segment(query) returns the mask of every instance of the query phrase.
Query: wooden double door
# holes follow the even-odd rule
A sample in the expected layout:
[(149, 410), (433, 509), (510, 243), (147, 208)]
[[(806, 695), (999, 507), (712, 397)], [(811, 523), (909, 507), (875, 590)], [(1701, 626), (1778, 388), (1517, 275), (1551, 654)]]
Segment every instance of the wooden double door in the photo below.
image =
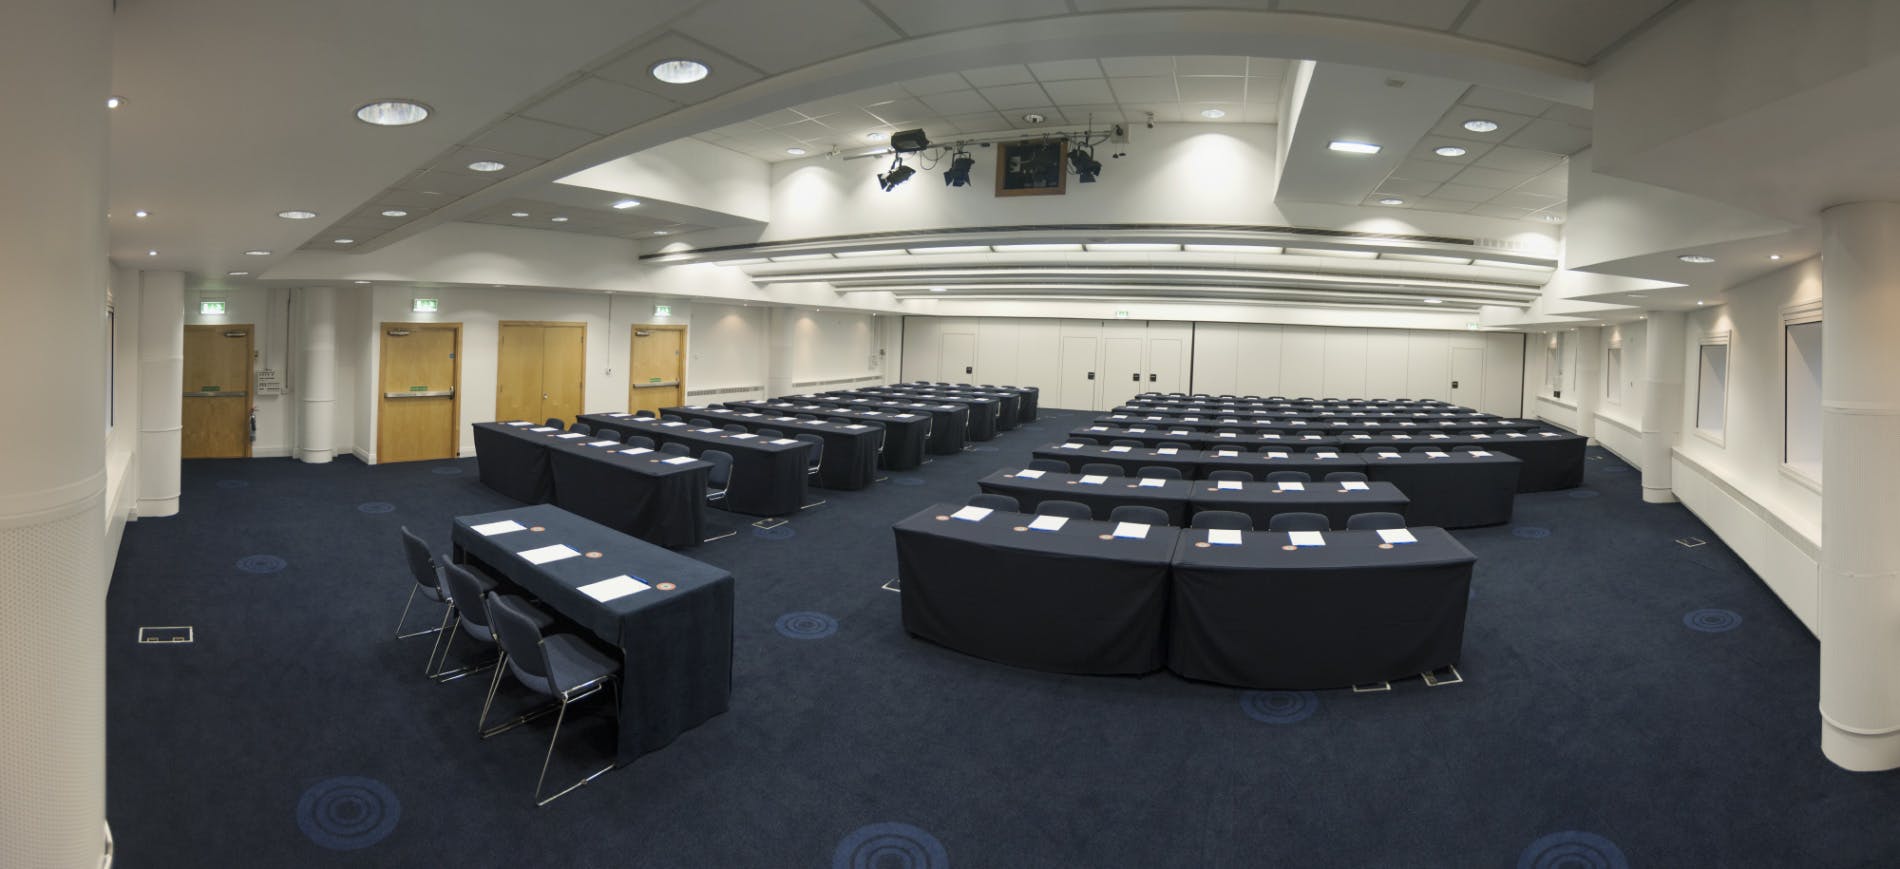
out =
[(553, 417), (571, 424), (584, 409), (586, 369), (586, 327), (582, 322), (502, 321), (499, 326), (496, 414), (497, 420), (531, 420), (537, 422)]

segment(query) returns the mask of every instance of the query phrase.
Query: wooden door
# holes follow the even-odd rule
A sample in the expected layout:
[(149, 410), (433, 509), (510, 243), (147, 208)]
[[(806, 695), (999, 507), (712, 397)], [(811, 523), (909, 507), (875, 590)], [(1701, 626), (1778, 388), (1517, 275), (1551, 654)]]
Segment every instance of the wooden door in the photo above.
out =
[[(549, 416), (543, 413), (543, 392), (544, 328), (531, 324), (503, 323), (499, 325), (497, 386), (495, 418), (500, 421), (529, 420), (539, 423)], [(562, 417), (563, 421), (572, 422), (571, 418)]]
[(571, 423), (585, 408), (585, 325), (580, 323), (546, 323), (541, 326), (543, 333), (542, 388), (542, 418), (557, 417)]
[(382, 323), (377, 461), (394, 462), (452, 458), (458, 454), (460, 323)]
[(183, 458), (243, 458), (251, 456), (250, 417), (250, 385), (253, 355), (253, 330), (250, 324), (185, 326), (181, 454)]
[(686, 327), (677, 325), (635, 325), (631, 346), (630, 381), (628, 412), (647, 410), (657, 413), (662, 407), (682, 406), (684, 397), (683, 374)]

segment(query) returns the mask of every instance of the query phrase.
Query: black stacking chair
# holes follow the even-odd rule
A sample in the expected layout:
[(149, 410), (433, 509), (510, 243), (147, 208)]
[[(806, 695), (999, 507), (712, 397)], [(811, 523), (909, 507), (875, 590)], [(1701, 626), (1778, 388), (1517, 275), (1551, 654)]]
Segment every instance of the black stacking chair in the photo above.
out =
[(717, 428), (711, 420), (700, 418), (691, 418), (690, 423), (693, 427), (700, 428)]
[(1234, 511), (1211, 510), (1197, 513), (1192, 517), (1190, 527), (1197, 529), (1216, 529), (1252, 531), (1252, 520), (1247, 514)]
[(980, 507), (1009, 512), (1021, 512), (1020, 504), (1017, 499), (1005, 495), (984, 493), (973, 496), (966, 502), (968, 506)]
[(814, 421), (818, 419), (815, 415), (807, 413), (799, 413), (794, 415), (796, 418), (801, 420)]
[(1087, 445), (1099, 445), (1099, 442), (1094, 438), (1083, 436), (1071, 436), (1064, 442), (1071, 443), (1077, 443)]
[(844, 425), (848, 425), (853, 423), (853, 421), (845, 417), (833, 417), (829, 417), (827, 421), (833, 424)]
[(784, 439), (784, 433), (775, 429), (761, 428), (756, 432), (761, 438), (770, 439)]
[(1340, 452), (1340, 447), (1327, 445), (1312, 445), (1305, 448), (1303, 452), (1310, 454), (1324, 452), (1331, 452), (1336, 453)]
[(712, 464), (707, 480), (706, 500), (709, 505), (723, 507), (732, 476), (733, 456), (726, 451), (715, 449), (707, 449), (697, 458)]
[(627, 446), (632, 447), (640, 447), (650, 449), (655, 448), (655, 442), (652, 438), (642, 435), (634, 434), (626, 437), (623, 443)]
[(1366, 474), (1362, 472), (1352, 471), (1329, 472), (1324, 478), (1324, 482), (1367, 482), (1368, 478)]
[(1171, 524), (1168, 514), (1162, 509), (1144, 505), (1120, 505), (1112, 509), (1108, 521), (1121, 522), (1130, 522), (1154, 526), (1167, 526)]
[(655, 418), (656, 414), (654, 411), (646, 409), (635, 410), (634, 415), (635, 418)]
[(1074, 501), (1058, 499), (1043, 500), (1036, 509), (1036, 515), (1045, 515), (1062, 516), (1072, 519), (1078, 519), (1087, 520), (1092, 518), (1092, 513), (1088, 505)]
[(660, 418), (664, 421), (684, 421), (682, 416), (674, 414), (662, 414)]
[(1461, 445), (1453, 448), (1453, 451), (1469, 452), (1480, 451), (1489, 451), (1490, 447), (1487, 445), (1468, 444), (1470, 445)]
[(1223, 434), (1233, 434), (1237, 435), (1242, 433), (1239, 428), (1231, 427), (1218, 427), (1214, 430), (1216, 435)]
[(1191, 445), (1185, 442), (1173, 441), (1160, 441), (1156, 447), (1161, 448), (1192, 449)]
[(1311, 481), (1311, 477), (1307, 472), (1292, 470), (1276, 470), (1269, 472), (1266, 476), (1266, 481), (1270, 483), (1287, 482), (1296, 482), (1305, 483)]
[(685, 444), (678, 442), (669, 442), (660, 446), (659, 451), (664, 454), (685, 456), (690, 454), (690, 450)]
[[(404, 526), (400, 530), (406, 558), (413, 581), (395, 632), (395, 639), (404, 639), (429, 634), (437, 634), (437, 639), (425, 664), (425, 674), (432, 667), (441, 639), (440, 635), (447, 627), (452, 609), (441, 587), (442, 569), (423, 541)], [(427, 599), (446, 605), (441, 622), (437, 627), (404, 633), (403, 628), (415, 597), (419, 592)]]
[(1257, 480), (1253, 475), (1245, 471), (1233, 470), (1214, 470), (1207, 475), (1207, 479), (1213, 481), (1226, 481), (1253, 482)]
[(577, 421), (569, 426), (569, 431), (586, 435), (592, 434), (592, 427), (585, 423)]
[(545, 427), (561, 429), (566, 429), (566, 422), (559, 418), (548, 418), (544, 424)]
[(1278, 532), (1307, 531), (1330, 531), (1330, 523), (1326, 516), (1318, 513), (1302, 512), (1288, 512), (1274, 515), (1270, 520), (1268, 530)]
[[(535, 791), (536, 806), (542, 806), (614, 769), (612, 762), (552, 795), (542, 797), (547, 770), (568, 705), (598, 693), (604, 687), (610, 688), (615, 716), (619, 715), (618, 678), (619, 664), (614, 658), (597, 650), (578, 636), (567, 634), (544, 635), (531, 616), (501, 596), (492, 593), (486, 597), (489, 619), (506, 663), (505, 667), (518, 682), (535, 694), (550, 697), (558, 703), (558, 715)], [(481, 725), (484, 729), (503, 667), (498, 665), (482, 712)], [(481, 731), (484, 737), (499, 734), (549, 710), (542, 708), (496, 729)]]
[(808, 433), (797, 433), (794, 438), (812, 444), (812, 449), (807, 469), (808, 475), (815, 475), (819, 472), (822, 462), (824, 447), (824, 442), (822, 437), (816, 434)]
[[(496, 646), (492, 629), (488, 619), (484, 596), (494, 589), (494, 583), (458, 565), (445, 565), (442, 589), (447, 593), (455, 615), (449, 630), (449, 636), (442, 649), (440, 667), (446, 667), (454, 640), (458, 634), (464, 634), (483, 646)], [(474, 666), (465, 666), (452, 671), (437, 670), (429, 675), (439, 682), (449, 682), (499, 664), (497, 659)], [(534, 619), (537, 626), (544, 629), (554, 623), (554, 618), (528, 604), (524, 599), (506, 596)]]
[(1419, 445), (1411, 447), (1407, 452), (1420, 453), (1435, 451), (1447, 451), (1438, 446), (1429, 445)]
[(1144, 446), (1143, 442), (1133, 439), (1121, 438), (1119, 439), (1113, 439), (1110, 444), (1112, 446), (1125, 446), (1138, 448)]
[(1365, 512), (1352, 515), (1348, 518), (1346, 529), (1353, 530), (1401, 529), (1406, 527), (1406, 520), (1402, 515), (1390, 512)]
[(745, 433), (747, 429), (743, 425), (735, 423), (727, 423), (720, 427), (725, 431), (732, 433)]
[(593, 436), (598, 439), (607, 440), (621, 441), (625, 434), (616, 429), (608, 427), (601, 427), (593, 432)]
[(1048, 459), (1034, 459), (1028, 463), (1028, 469), (1039, 470), (1047, 472), (1066, 473), (1071, 472), (1068, 464), (1060, 460)]
[(1126, 477), (1125, 471), (1121, 466), (1109, 463), (1086, 463), (1081, 466), (1080, 473), (1086, 475), (1099, 475), (1115, 477)]

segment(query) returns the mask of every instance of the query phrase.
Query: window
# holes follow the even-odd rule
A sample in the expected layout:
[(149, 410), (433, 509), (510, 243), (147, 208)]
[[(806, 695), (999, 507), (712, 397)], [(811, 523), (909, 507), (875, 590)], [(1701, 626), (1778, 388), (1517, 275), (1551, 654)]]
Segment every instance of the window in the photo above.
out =
[(116, 363), (116, 313), (114, 308), (108, 304), (106, 311), (106, 371), (107, 377), (105, 395), (105, 405), (106, 432), (110, 435), (115, 421)]
[(1729, 349), (1726, 336), (1722, 336), (1720, 343), (1704, 343), (1700, 346), (1695, 429), (1698, 433), (1720, 444), (1724, 443)]
[(1622, 370), (1621, 349), (1620, 345), (1614, 345), (1609, 347), (1606, 353), (1605, 368), (1605, 400), (1611, 404), (1620, 404), (1622, 391)]
[(1784, 463), (1788, 470), (1814, 484), (1820, 484), (1822, 460), (1822, 414), (1821, 410), (1823, 325), (1819, 319), (1804, 319), (1799, 322), (1786, 322), (1784, 337)]
[(1567, 333), (1559, 332), (1551, 335), (1548, 343), (1546, 364), (1547, 388), (1553, 396), (1560, 397), (1565, 384), (1564, 367), (1567, 343)]

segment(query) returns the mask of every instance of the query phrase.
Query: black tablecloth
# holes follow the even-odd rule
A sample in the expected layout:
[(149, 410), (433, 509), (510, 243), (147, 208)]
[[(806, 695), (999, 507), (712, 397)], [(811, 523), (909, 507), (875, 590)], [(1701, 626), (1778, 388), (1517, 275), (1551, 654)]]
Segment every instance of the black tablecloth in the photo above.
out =
[[(1190, 449), (1166, 448), (1124, 448), (1102, 445), (1080, 445), (1073, 449), (1065, 448), (1060, 444), (1051, 444), (1032, 450), (1033, 457), (1058, 460), (1067, 463), (1071, 471), (1079, 472), (1083, 464), (1097, 462), (1113, 464), (1123, 469), (1126, 475), (1133, 476), (1144, 466), (1173, 467), (1180, 471), (1184, 479), (1193, 479), (1201, 459), (1201, 451)], [(1172, 454), (1161, 450), (1175, 450)]]
[(802, 396), (788, 397), (779, 400), (796, 402), (809, 401), (819, 404), (832, 405), (860, 410), (875, 410), (894, 413), (916, 413), (927, 414), (931, 420), (927, 445), (928, 452), (934, 455), (947, 455), (961, 452), (968, 438), (971, 409), (968, 405), (918, 401), (905, 401), (886, 396), (847, 395), (826, 397), (816, 396)]
[(1327, 516), (1331, 528), (1343, 530), (1350, 516), (1370, 512), (1391, 512), (1403, 516), (1407, 514), (1409, 498), (1390, 482), (1369, 482), (1364, 491), (1342, 489), (1343, 484), (1317, 481), (1302, 484), (1300, 489), (1286, 489), (1283, 484), (1260, 482), (1235, 483), (1239, 488), (1221, 488), (1219, 483), (1208, 479), (1190, 483), (1189, 506), (1190, 514), (1213, 510), (1224, 510), (1244, 513), (1251, 517), (1254, 529), (1265, 530), (1274, 515), (1292, 512), (1318, 513)]
[(905, 629), (914, 635), (971, 655), (1018, 666), (1065, 673), (1134, 674), (1154, 671), (1163, 665), (1162, 630), (1167, 607), (1169, 563), (1179, 532), (1171, 528), (1149, 527), (1145, 539), (1099, 539), (1114, 530), (1114, 524), (1071, 519), (1057, 532), (1023, 530), (1034, 517), (996, 511), (977, 523), (947, 518), (960, 507), (941, 503), (894, 524)]
[(1234, 449), (1219, 449), (1202, 452), (1198, 465), (1197, 479), (1204, 479), (1215, 470), (1234, 470), (1250, 474), (1257, 480), (1264, 480), (1269, 471), (1292, 470), (1307, 472), (1314, 480), (1323, 480), (1325, 474), (1336, 471), (1364, 471), (1363, 462), (1358, 455), (1329, 447), (1319, 452), (1306, 452), (1297, 448), (1282, 449), (1270, 448), (1264, 451), (1254, 451)]
[[(497, 492), (525, 503), (545, 503), (553, 498), (553, 479), (548, 458), (549, 436), (557, 430), (533, 424), (529, 426), (511, 426), (504, 423), (477, 423), (472, 426), (479, 476), (482, 483)], [(530, 428), (543, 429), (534, 433)]]
[(881, 425), (886, 433), (879, 465), (890, 470), (912, 469), (922, 464), (932, 424), (930, 413), (866, 409), (833, 403), (818, 404), (802, 400), (774, 400), (728, 402), (725, 406), (767, 413), (777, 418), (803, 413), (828, 419), (841, 418), (867, 424)]
[(913, 381), (903, 384), (893, 384), (891, 388), (904, 388), (928, 391), (933, 389), (938, 390), (950, 390), (973, 391), (979, 394), (999, 394), (1016, 395), (1021, 399), (1016, 413), (1018, 423), (1034, 421), (1038, 416), (1039, 394), (1039, 387), (1001, 385), (942, 384), (924, 381)]
[[(653, 546), (547, 504), (455, 518), (453, 525), (454, 558), (517, 587), (618, 650), (622, 667), (616, 765), (623, 765), (664, 746), (685, 731), (727, 710), (730, 701), (733, 641), (734, 579), (727, 571)], [(579, 587), (624, 574), (654, 587), (603, 603), (579, 591)], [(572, 557), (539, 565), (531, 564), (515, 553), (561, 543), (580, 552), (601, 552), (601, 558)], [(471, 527), (506, 520), (545, 531), (522, 530), (484, 537)]]
[(1188, 678), (1257, 689), (1321, 689), (1397, 679), (1458, 662), (1474, 557), (1441, 528), (1412, 528), (1419, 542), (1382, 549), (1375, 531), (1327, 532), (1327, 546), (1284, 550), (1287, 534), (1245, 531), (1241, 546), (1197, 546), (1208, 539), (1206, 530), (1181, 532), (1173, 560), (1173, 582), (1168, 669)]
[(1436, 437), (1429, 433), (1344, 441), (1344, 448), (1351, 450), (1369, 450), (1382, 449), (1406, 451), (1415, 446), (1426, 445), (1448, 450), (1469, 446), (1516, 457), (1524, 463), (1519, 474), (1516, 491), (1521, 493), (1573, 488), (1582, 484), (1587, 438), (1570, 433), (1545, 431), (1530, 432), (1508, 431), (1493, 434), (1451, 435)]
[(700, 415), (720, 425), (739, 424), (752, 433), (764, 428), (779, 431), (789, 438), (801, 432), (819, 435), (824, 445), (819, 472), (813, 483), (822, 488), (853, 490), (868, 487), (876, 477), (878, 443), (884, 436), (883, 426), (877, 423), (863, 422), (833, 423), (827, 420), (799, 420), (787, 414), (742, 407), (664, 407), (661, 412), (687, 416)]
[(1518, 475), (1524, 463), (1513, 456), (1494, 454), (1482, 457), (1462, 452), (1450, 452), (1440, 459), (1424, 453), (1387, 453), (1371, 451), (1361, 454), (1369, 478), (1393, 483), (1411, 499), (1408, 512), (1409, 521), (1422, 525), (1458, 528), (1500, 524), (1511, 520)]
[(805, 503), (811, 444), (787, 438), (783, 443), (756, 437), (740, 437), (724, 430), (704, 431), (687, 423), (663, 422), (650, 418), (617, 418), (585, 414), (579, 417), (591, 425), (606, 425), (627, 433), (637, 433), (654, 439), (656, 443), (681, 442), (695, 458), (708, 449), (719, 449), (733, 455), (732, 477), (724, 506), (731, 511), (761, 516), (778, 516), (794, 513)]
[(1069, 432), (1070, 438), (1083, 437), (1105, 444), (1118, 440), (1134, 440), (1152, 448), (1166, 442), (1184, 443), (1195, 449), (1235, 448), (1252, 449), (1270, 446), (1287, 446), (1300, 449), (1313, 446), (1338, 444), (1338, 437), (1312, 432), (1280, 434), (1277, 430), (1228, 433), (1186, 430), (1168, 426), (1139, 426), (1124, 428), (1096, 424), (1074, 428)]
[(669, 547), (698, 545), (705, 537), (703, 529), (705, 500), (710, 464), (698, 460), (688, 464), (666, 464), (664, 460), (672, 457), (656, 452), (629, 455), (620, 448), (596, 448), (571, 441), (549, 448), (549, 460), (554, 483), (554, 504), (570, 512), (647, 541)]
[(1185, 526), (1189, 490), (1193, 483), (1183, 480), (1160, 480), (1160, 485), (1143, 485), (1137, 477), (1110, 477), (1099, 484), (1083, 482), (1083, 474), (1043, 472), (1040, 477), (1025, 477), (1019, 475), (1032, 472), (1003, 468), (977, 481), (982, 492), (1012, 496), (1017, 499), (1024, 513), (1033, 513), (1044, 500), (1072, 500), (1088, 505), (1095, 519), (1106, 521), (1116, 506), (1137, 505), (1155, 507), (1166, 512), (1172, 525)]

